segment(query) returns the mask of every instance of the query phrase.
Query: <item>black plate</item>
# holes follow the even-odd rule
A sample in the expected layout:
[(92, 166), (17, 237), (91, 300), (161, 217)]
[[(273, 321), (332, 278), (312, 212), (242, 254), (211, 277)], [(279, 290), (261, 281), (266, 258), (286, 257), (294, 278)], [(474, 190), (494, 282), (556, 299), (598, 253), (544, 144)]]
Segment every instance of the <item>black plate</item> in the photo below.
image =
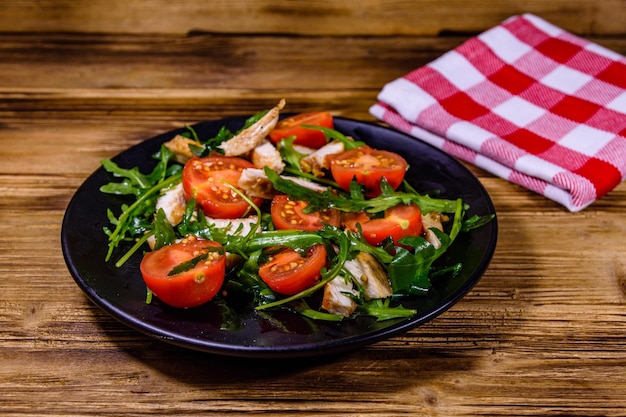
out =
[[(252, 306), (245, 307), (240, 330), (221, 330), (220, 310), (213, 302), (197, 308), (185, 310), (171, 308), (155, 300), (148, 306), (145, 302), (145, 286), (138, 270), (141, 256), (138, 252), (121, 269), (104, 262), (107, 246), (107, 239), (102, 229), (109, 225), (106, 215), (107, 208), (119, 208), (120, 198), (99, 192), (100, 186), (113, 180), (111, 175), (100, 167), (80, 186), (68, 206), (63, 222), (61, 236), (64, 256), (70, 272), (78, 285), (94, 303), (123, 323), (145, 334), (179, 346), (212, 353), (246, 357), (293, 357), (318, 355), (349, 350), (405, 332), (438, 316), (460, 300), (478, 281), (485, 271), (495, 250), (497, 235), (497, 223), (495, 219), (480, 229), (467, 233), (461, 233), (441, 261), (446, 264), (463, 263), (463, 270), (457, 276), (438, 279), (428, 296), (417, 297), (402, 304), (419, 312), (414, 318), (377, 322), (369, 317), (336, 323), (313, 322), (291, 313), (281, 312), (268, 317), (257, 315)], [(453, 198), (462, 197), (471, 207), (468, 214), (488, 215), (495, 212), (488, 194), (473, 174), (457, 161), (439, 150), (399, 132), (377, 125), (338, 117), (335, 122), (337, 130), (363, 141), (376, 148), (394, 151), (404, 156), (411, 166), (406, 178), (420, 192), (440, 190), (442, 197)], [(156, 162), (150, 157), (161, 145), (183, 129), (163, 134), (143, 142), (117, 155), (113, 160), (122, 167), (139, 166), (142, 172), (149, 172)], [(245, 117), (234, 117), (193, 125), (201, 138), (213, 137), (223, 125), (234, 131), (243, 125)]]

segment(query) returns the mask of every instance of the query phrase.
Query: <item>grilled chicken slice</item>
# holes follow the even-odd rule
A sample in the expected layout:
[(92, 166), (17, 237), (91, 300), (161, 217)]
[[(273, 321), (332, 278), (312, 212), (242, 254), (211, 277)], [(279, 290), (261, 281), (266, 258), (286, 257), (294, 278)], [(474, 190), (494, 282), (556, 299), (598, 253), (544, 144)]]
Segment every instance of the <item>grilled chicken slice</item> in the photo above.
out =
[(312, 153), (304, 157), (300, 161), (300, 168), (305, 172), (312, 173), (318, 177), (323, 177), (325, 174), (324, 170), (330, 169), (330, 164), (327, 160), (327, 156), (340, 153), (345, 150), (345, 144), (339, 141), (333, 141), (323, 146)]
[[(355, 259), (346, 261), (344, 265), (346, 269), (350, 272), (362, 287), (365, 300), (389, 298), (392, 294), (392, 289), (389, 283), (386, 273), (378, 261), (371, 255), (367, 253), (360, 253)], [(324, 293), (321, 307), (328, 312), (346, 317), (350, 316), (357, 309), (357, 304), (350, 295), (358, 296), (358, 292), (350, 279), (339, 275), (327, 284), (324, 288)]]
[(162, 192), (156, 202), (156, 211), (163, 209), (168, 222), (174, 226), (178, 225), (182, 220), (186, 207), (186, 201), (183, 187), (181, 182), (175, 186)]
[(267, 177), (262, 169), (256, 168), (246, 168), (242, 170), (237, 186), (243, 190), (248, 196), (269, 199), (273, 198), (275, 192), (272, 184)]
[(351, 280), (341, 276), (337, 276), (325, 285), (323, 298), (321, 306), (322, 308), (332, 314), (340, 315), (348, 318), (357, 308), (357, 304), (351, 297), (345, 294), (351, 294), (358, 297), (358, 292), (354, 289)]
[(356, 258), (345, 262), (344, 266), (355, 278), (363, 288), (364, 292), (364, 298), (367, 300), (389, 298), (393, 292), (386, 273), (380, 264), (370, 253), (360, 252)]
[(283, 98), (277, 105), (270, 110), (254, 124), (242, 131), (234, 137), (218, 146), (224, 151), (225, 156), (236, 156), (245, 154), (249, 152), (261, 143), (261, 142), (277, 124), (280, 112), (285, 107), (285, 101)]
[(435, 228), (443, 232), (442, 218), (442, 214), (435, 212), (430, 212), (426, 214), (422, 214), (422, 220), (423, 228), (425, 232), (425, 239), (430, 243), (437, 249), (442, 245), (440, 241), (432, 230), (429, 229)]
[(305, 155), (309, 155), (315, 152), (317, 150), (316, 149), (297, 144), (293, 143), (295, 144), (292, 145), (294, 150), (299, 153)]
[(183, 164), (192, 157), (194, 156), (190, 148), (190, 145), (197, 146), (202, 146), (201, 144), (191, 139), (185, 137), (181, 135), (177, 135), (167, 142), (164, 143), (164, 146), (171, 151), (174, 155), (174, 159), (179, 163)]
[(251, 161), (255, 167), (262, 169), (266, 166), (280, 174), (285, 167), (285, 163), (283, 161), (279, 151), (272, 143), (265, 139), (263, 139), (260, 144), (253, 149), (251, 153)]

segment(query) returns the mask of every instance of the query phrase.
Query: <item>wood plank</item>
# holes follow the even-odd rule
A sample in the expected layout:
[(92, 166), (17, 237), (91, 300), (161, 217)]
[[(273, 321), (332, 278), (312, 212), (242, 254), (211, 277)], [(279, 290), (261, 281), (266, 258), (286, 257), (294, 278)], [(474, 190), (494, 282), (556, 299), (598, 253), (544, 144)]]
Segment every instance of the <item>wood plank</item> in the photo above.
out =
[[(327, 90), (361, 91), (365, 89), (381, 89), (383, 84), (429, 62), (465, 41), (467, 36), (436, 38), (410, 37), (312, 37), (262, 36), (258, 37), (214, 35), (184, 36), (108, 36), (57, 34), (53, 35), (26, 34), (4, 36), (0, 48), (0, 79), (1, 107), (19, 110), (21, 101), (28, 106), (42, 102), (57, 107), (53, 100), (62, 101), (65, 97), (51, 89), (67, 88), (67, 95), (77, 93), (76, 97), (88, 101), (99, 94), (125, 100), (142, 97), (156, 99), (163, 94), (165, 100), (175, 96), (191, 102), (212, 90), (217, 91), (208, 100), (233, 88), (251, 96), (244, 90), (305, 91), (309, 93)], [(626, 41), (620, 37), (588, 38), (618, 53), (626, 54)], [(33, 92), (48, 94), (34, 97)]]
[(0, 26), (3, 32), (50, 32), (163, 34), (167, 33), (184, 34), (189, 32), (318, 35), (437, 35), (443, 33), (477, 33), (495, 25), (513, 15), (525, 13), (536, 14), (572, 32), (587, 35), (619, 35), (625, 33), (626, 10), (622, 0), (554, 0), (549, 2), (487, 1), (453, 1), (423, 0), (418, 2), (369, 0), (355, 1), (312, 0), (298, 1), (215, 0), (210, 2), (147, 0), (129, 2), (121, 0), (43, 0), (15, 0), (4, 2), (0, 12)]

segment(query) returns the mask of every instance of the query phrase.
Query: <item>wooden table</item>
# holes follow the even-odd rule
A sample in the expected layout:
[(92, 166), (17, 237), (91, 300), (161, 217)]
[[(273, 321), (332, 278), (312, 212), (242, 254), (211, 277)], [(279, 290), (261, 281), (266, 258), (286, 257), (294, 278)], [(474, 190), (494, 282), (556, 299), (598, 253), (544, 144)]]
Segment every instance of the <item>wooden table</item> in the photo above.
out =
[[(0, 343), (0, 415), (13, 416), (124, 415), (192, 415), (509, 416), (513, 415), (626, 416), (626, 187), (625, 183), (584, 211), (574, 214), (546, 199), (469, 165), (489, 192), (497, 210), (500, 230), (496, 253), (484, 277), (464, 299), (435, 320), (399, 336), (335, 357), (281, 361), (220, 357), (175, 347), (130, 330), (93, 305), (74, 283), (63, 260), (59, 238), (64, 210), (76, 189), (100, 162), (147, 138), (192, 122), (257, 112), (286, 97), (291, 112), (325, 108), (334, 114), (374, 122), (368, 111), (382, 85), (431, 60), (480, 31), (524, 9), (491, 1), (494, 9), (424, 2), (425, 16), (407, 16), (409, 3), (389, 2), (390, 11), (384, 15), (380, 2), (364, 1), (360, 9), (320, 1), (314, 11), (278, 3), (264, 9), (261, 2), (213, 2), (211, 7), (189, 2), (186, 7), (146, 0), (143, 8), (124, 2), (22, 2), (4, 6), (0, 14)], [(530, 10), (625, 55), (624, 1), (583, 3), (556, 1)], [(226, 7), (239, 8), (240, 20), (228, 26), (223, 19), (234, 19)]]

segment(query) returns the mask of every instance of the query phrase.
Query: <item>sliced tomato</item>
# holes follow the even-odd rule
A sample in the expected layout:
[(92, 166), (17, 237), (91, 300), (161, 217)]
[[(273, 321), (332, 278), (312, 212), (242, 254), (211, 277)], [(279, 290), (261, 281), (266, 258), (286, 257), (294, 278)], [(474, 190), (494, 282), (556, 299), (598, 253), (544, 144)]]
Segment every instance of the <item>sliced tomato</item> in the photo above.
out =
[(322, 131), (303, 127), (302, 125), (307, 125), (320, 126), (330, 128), (334, 128), (334, 121), (331, 113), (318, 111), (314, 112), (302, 113), (288, 117), (278, 122), (277, 126), (269, 134), (272, 141), (277, 144), (280, 140), (293, 136), (297, 137), (293, 143), (312, 148), (317, 149), (323, 146), (327, 143), (327, 139)]
[(303, 257), (293, 249), (285, 248), (274, 254), (270, 258), (268, 262), (261, 266), (258, 273), (261, 278), (274, 292), (285, 295), (291, 295), (296, 294), (314, 285), (318, 282), (321, 275), (320, 270), (326, 266), (326, 252), (325, 248), (322, 244), (318, 244), (309, 249), (306, 257)]
[(420, 236), (423, 232), (423, 228), (421, 215), (421, 211), (418, 206), (412, 204), (410, 205), (400, 204), (384, 211), (384, 217), (371, 219), (364, 213), (347, 213), (342, 221), (346, 228), (353, 231), (357, 231), (357, 222), (361, 225), (363, 236), (367, 242), (373, 245), (380, 245), (385, 239), (391, 238), (395, 244), (402, 238), (408, 236)]
[(335, 226), (339, 226), (340, 222), (340, 212), (334, 209), (328, 209), (321, 212), (305, 213), (303, 211), (308, 204), (303, 201), (293, 200), (285, 195), (278, 195), (273, 198), (270, 211), (272, 219), (276, 228), (282, 230), (287, 230), (291, 229), (309, 231), (320, 230), (325, 223)]
[(368, 146), (362, 146), (335, 155), (329, 156), (331, 172), (334, 179), (340, 187), (349, 192), (350, 183), (354, 179), (364, 187), (365, 195), (369, 197), (375, 197), (381, 193), (380, 183), (382, 178), (386, 178), (387, 182), (395, 189), (401, 184), (404, 178), (407, 167), (407, 161), (396, 153), (387, 151), (374, 149)]
[(347, 229), (353, 231), (357, 231), (357, 224), (363, 225), (365, 223), (371, 220), (369, 216), (365, 212), (361, 212), (353, 213), (349, 212), (345, 212), (341, 214), (341, 224)]
[[(142, 260), (140, 267), (141, 274), (148, 288), (163, 302), (174, 307), (187, 308), (198, 306), (211, 300), (219, 291), (224, 281), (226, 260), (225, 254), (215, 250), (221, 248), (220, 244), (216, 242), (197, 238), (192, 235), (184, 238), (181, 242), (165, 246), (157, 250), (147, 253)], [(194, 266), (187, 270), (170, 276), (170, 272), (176, 267), (206, 253), (206, 259), (201, 260)]]
[[(243, 169), (255, 167), (248, 161), (238, 157), (216, 156), (211, 156), (202, 158), (196, 157), (190, 159), (183, 168), (182, 181), (186, 199), (194, 198), (207, 216), (215, 218), (237, 218), (243, 216), (250, 209), (250, 205), (239, 195), (230, 188), (226, 183), (236, 187)], [(256, 205), (260, 205), (264, 200), (260, 198), (250, 198)]]

